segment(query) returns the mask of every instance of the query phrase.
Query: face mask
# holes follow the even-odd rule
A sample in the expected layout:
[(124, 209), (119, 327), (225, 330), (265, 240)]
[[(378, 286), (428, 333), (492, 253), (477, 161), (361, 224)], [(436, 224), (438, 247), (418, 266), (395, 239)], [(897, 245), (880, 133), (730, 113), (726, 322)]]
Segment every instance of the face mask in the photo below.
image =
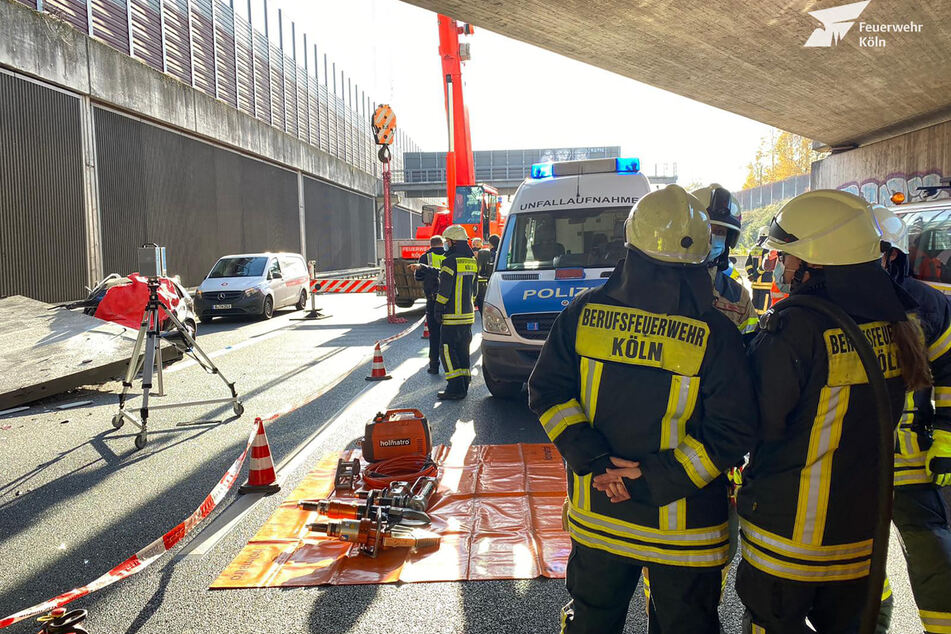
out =
[(785, 270), (782, 260), (777, 259), (773, 273), (773, 278), (779, 291), (785, 294), (789, 294), (791, 291), (791, 283), (787, 283), (783, 281)]
[(711, 251), (708, 259), (711, 261), (715, 260), (721, 256), (725, 250), (725, 246), (726, 236), (720, 235), (711, 235)]

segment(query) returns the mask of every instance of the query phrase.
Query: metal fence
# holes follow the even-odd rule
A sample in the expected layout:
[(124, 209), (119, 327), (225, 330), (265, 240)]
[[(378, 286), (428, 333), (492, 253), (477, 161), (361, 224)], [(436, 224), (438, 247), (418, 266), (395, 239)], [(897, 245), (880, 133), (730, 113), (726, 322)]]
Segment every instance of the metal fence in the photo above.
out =
[[(278, 10), (278, 45), (269, 40), (267, 0), (262, 0), (264, 11), (264, 34), (235, 12), (233, 1), (211, 0), (17, 0), (23, 4), (63, 20), (79, 30), (258, 119), (280, 129), (364, 171), (379, 176), (380, 170), (369, 122), (375, 102), (324, 54), (319, 57), (316, 44), (309, 47), (305, 33), (301, 58), (295, 23), (291, 23), (291, 52), (285, 51), (283, 18)], [(420, 150), (408, 135), (399, 130), (393, 149), (392, 169), (403, 169), (403, 152)], [(247, 15), (252, 16), (251, 0), (247, 0)]]
[(804, 174), (791, 177), (783, 180), (736, 192), (741, 207), (745, 210), (757, 209), (773, 203), (788, 199), (810, 190), (810, 174)]

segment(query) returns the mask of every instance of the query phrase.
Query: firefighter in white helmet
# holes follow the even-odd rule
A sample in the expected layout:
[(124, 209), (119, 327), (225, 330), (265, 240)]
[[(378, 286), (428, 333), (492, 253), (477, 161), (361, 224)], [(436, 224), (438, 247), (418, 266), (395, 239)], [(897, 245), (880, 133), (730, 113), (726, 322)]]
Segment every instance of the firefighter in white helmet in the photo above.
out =
[(477, 288), (477, 267), (465, 228), (459, 225), (451, 225), (444, 230), (442, 236), (447, 246), (440, 269), (438, 291), (435, 297), (435, 312), (441, 325), (440, 334), (444, 371), (447, 382), (446, 390), (436, 393), (439, 400), (459, 400), (465, 398), (470, 382), (470, 367), (469, 348), (472, 336), (471, 329), (474, 322), (474, 310), (473, 303)]
[[(737, 591), (746, 608), (744, 632), (804, 633), (807, 618), (818, 633), (856, 632), (867, 592), (876, 518), (878, 436), (870, 422), (877, 419), (872, 390), (858, 356), (842, 329), (823, 313), (796, 306), (769, 315), (750, 347), (752, 374), (760, 407), (760, 426), (736, 505), (741, 519), (742, 558), (737, 575)], [(919, 327), (906, 314), (915, 304), (881, 269), (880, 231), (866, 200), (842, 191), (818, 190), (799, 195), (785, 204), (771, 223), (766, 246), (781, 252), (774, 277), (781, 290), (795, 296), (811, 296), (833, 302), (856, 321), (883, 364), (894, 423), (898, 423), (906, 388), (917, 389), (931, 382)]]
[(652, 634), (718, 634), (721, 572), (728, 554), (727, 483), (723, 473), (748, 451), (756, 424), (756, 410), (740, 334), (732, 322), (714, 308), (707, 260), (710, 249), (710, 227), (704, 204), (677, 185), (644, 195), (629, 215), (626, 225), (627, 255), (603, 286), (578, 295), (556, 319), (529, 380), (529, 405), (567, 463), (569, 496), (568, 530), (573, 544), (565, 581), (572, 600), (563, 610), (562, 632), (620, 633), (642, 569), (648, 568), (653, 589), (649, 609)]
[[(911, 585), (925, 632), (929, 634), (948, 631), (951, 624), (951, 533), (947, 509), (939, 493), (939, 487), (951, 484), (951, 304), (943, 293), (909, 275), (907, 227), (903, 221), (883, 205), (874, 205), (873, 210), (883, 233), (882, 265), (891, 276), (918, 304), (916, 311), (925, 336), (934, 387), (907, 394), (896, 437), (893, 520), (900, 533)], [(889, 592), (883, 601), (880, 632), (886, 632), (890, 618), (892, 600)]]

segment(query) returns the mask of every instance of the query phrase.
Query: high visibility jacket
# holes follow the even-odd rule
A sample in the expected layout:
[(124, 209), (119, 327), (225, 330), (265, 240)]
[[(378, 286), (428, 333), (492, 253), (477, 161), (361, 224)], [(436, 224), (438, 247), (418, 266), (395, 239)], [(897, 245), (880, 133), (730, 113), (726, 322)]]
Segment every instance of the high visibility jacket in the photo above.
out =
[(763, 271), (761, 266), (765, 250), (760, 246), (755, 246), (750, 249), (745, 265), (747, 276), (751, 283), (759, 281)]
[[(529, 404), (568, 465), (568, 532), (575, 542), (637, 561), (689, 567), (715, 567), (725, 565), (729, 549), (727, 520), (728, 500), (727, 481), (722, 472), (732, 466), (749, 450), (757, 418), (741, 338), (733, 323), (711, 307), (695, 318), (672, 314), (657, 314), (628, 306), (634, 301), (622, 303), (606, 290), (615, 280), (614, 275), (605, 286), (581, 294), (557, 317), (529, 380)], [(627, 484), (632, 500), (615, 504), (591, 485), (593, 477), (604, 471), (609, 455), (640, 462), (642, 477)], [(650, 287), (635, 292), (649, 294)]]
[(414, 278), (418, 281), (422, 281), (425, 295), (430, 298), (438, 291), (439, 273), (444, 257), (444, 249), (441, 247), (431, 247), (419, 257), (418, 262), (422, 266), (416, 269), (414, 273)]
[(744, 285), (727, 275), (725, 271), (719, 271), (712, 267), (714, 290), (714, 307), (732, 321), (742, 335), (750, 335), (755, 332), (759, 322), (759, 318), (752, 301), (751, 295)]
[(918, 304), (917, 314), (924, 334), (933, 377), (934, 388), (907, 394), (896, 438), (894, 486), (931, 483), (925, 471), (925, 461), (927, 452), (931, 445), (931, 428), (951, 432), (951, 304), (942, 292), (913, 278), (905, 277), (901, 285)]
[[(743, 539), (743, 557), (749, 564), (775, 577), (806, 582), (831, 582), (868, 576), (876, 516), (877, 433), (874, 397), (858, 355), (835, 323), (821, 314), (797, 307), (770, 316), (750, 346), (751, 369), (760, 407), (760, 429), (737, 501)], [(904, 386), (890, 324), (882, 321), (859, 323), (881, 363), (889, 390), (894, 424), (898, 422), (904, 398)]]
[(447, 251), (441, 265), (439, 276), (439, 285), (435, 300), (437, 304), (437, 310), (441, 315), (443, 325), (466, 325), (474, 323), (473, 299), (477, 289), (477, 265), (471, 249), (468, 245), (455, 243), (453, 247)]

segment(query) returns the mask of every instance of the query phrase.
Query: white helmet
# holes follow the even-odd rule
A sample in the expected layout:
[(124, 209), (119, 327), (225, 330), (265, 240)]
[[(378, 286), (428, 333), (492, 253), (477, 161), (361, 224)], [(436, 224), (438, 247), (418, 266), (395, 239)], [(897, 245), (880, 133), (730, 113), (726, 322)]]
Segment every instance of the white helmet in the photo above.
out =
[(883, 205), (877, 204), (872, 206), (872, 210), (879, 225), (882, 231), (882, 240), (889, 243), (891, 247), (898, 249), (907, 255), (909, 252), (909, 247), (908, 228), (904, 221)]
[(771, 221), (765, 247), (788, 253), (810, 264), (832, 266), (864, 263), (878, 260), (881, 256), (882, 232), (868, 202), (864, 198), (839, 190), (816, 190), (800, 194), (785, 204)]
[(468, 242), (468, 235), (464, 227), (460, 225), (451, 225), (444, 230), (442, 234), (443, 239), (453, 241)]
[(631, 211), (625, 226), (627, 246), (639, 251), (651, 259), (667, 263), (694, 265), (705, 263), (710, 252), (710, 227), (709, 218), (701, 202), (678, 185), (669, 185), (665, 188), (652, 192), (641, 198)]

